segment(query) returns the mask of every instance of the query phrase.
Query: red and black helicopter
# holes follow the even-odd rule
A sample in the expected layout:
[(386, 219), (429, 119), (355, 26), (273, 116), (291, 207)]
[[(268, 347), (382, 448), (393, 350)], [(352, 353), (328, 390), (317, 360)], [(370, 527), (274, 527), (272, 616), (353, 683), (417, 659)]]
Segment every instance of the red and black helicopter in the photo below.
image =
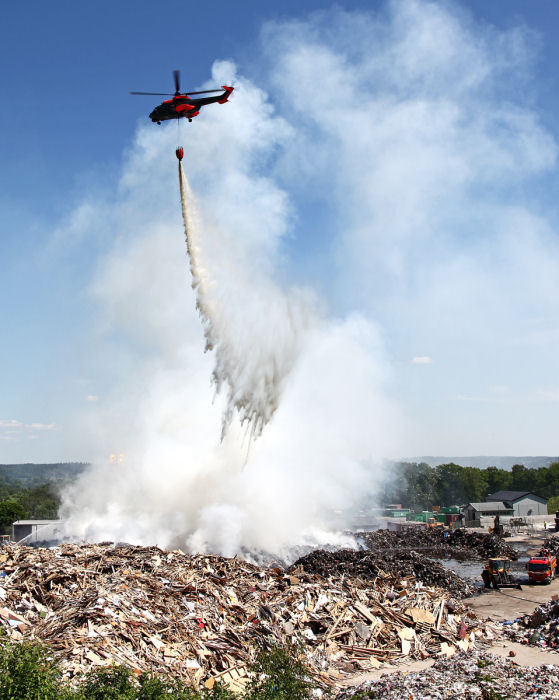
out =
[[(174, 70), (175, 93), (131, 92), (132, 95), (173, 95), (172, 99), (166, 100), (152, 111), (149, 116), (154, 123), (161, 124), (162, 121), (174, 119), (187, 118), (190, 123), (193, 118), (199, 114), (201, 108), (206, 105), (214, 103), (225, 104), (235, 88), (223, 85), (221, 89), (216, 89), (185, 93), (181, 93), (180, 88), (180, 71)], [(209, 94), (207, 93), (222, 93), (213, 97), (197, 98), (191, 98), (191, 95)]]

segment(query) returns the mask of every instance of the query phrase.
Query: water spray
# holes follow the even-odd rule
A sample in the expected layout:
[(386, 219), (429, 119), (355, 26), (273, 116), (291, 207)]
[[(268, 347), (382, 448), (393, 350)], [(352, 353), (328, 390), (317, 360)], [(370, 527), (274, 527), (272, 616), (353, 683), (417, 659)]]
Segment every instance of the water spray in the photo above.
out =
[(199, 218), (182, 164), (184, 150), (180, 145), (176, 150), (183, 221), (193, 289), (196, 297), (196, 306), (201, 318), (206, 342), (205, 350), (215, 352), (215, 363), (212, 378), (217, 394), (225, 389), (226, 403), (222, 417), (222, 441), (236, 415), (251, 441), (260, 436), (265, 425), (270, 421), (278, 406), (283, 379), (290, 370), (298, 352), (298, 337), (302, 319), (296, 305), (292, 308), (289, 300), (272, 294), (269, 299), (286, 311), (280, 317), (288, 323), (287, 337), (282, 342), (269, 342), (255, 337), (254, 343), (239, 342), (238, 336), (232, 328), (229, 316), (224, 312), (219, 294), (220, 278), (212, 275), (206, 260), (202, 263), (202, 238), (198, 236), (200, 231)]

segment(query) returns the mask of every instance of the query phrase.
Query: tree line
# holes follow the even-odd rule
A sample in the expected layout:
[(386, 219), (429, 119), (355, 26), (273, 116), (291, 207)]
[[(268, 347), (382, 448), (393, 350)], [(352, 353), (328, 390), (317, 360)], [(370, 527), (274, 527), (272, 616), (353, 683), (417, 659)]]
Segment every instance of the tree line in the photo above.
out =
[(559, 507), (559, 462), (555, 462), (548, 466), (535, 469), (530, 469), (520, 464), (514, 465), (510, 471), (493, 467), (483, 468), (465, 467), (452, 463), (432, 467), (425, 463), (402, 462), (395, 465), (389, 481), (385, 483), (382, 498), (384, 504), (400, 504), (404, 507), (416, 510), (430, 510), (434, 504), (444, 506), (474, 502), (484, 502), (489, 494), (502, 490), (528, 491), (547, 499), (553, 499), (547, 504), (550, 512)]
[(12, 523), (18, 520), (29, 519), (41, 520), (56, 519), (60, 503), (59, 490), (61, 486), (60, 482), (43, 484), (29, 487), (17, 482), (0, 481), (0, 528), (1, 534), (10, 534)]

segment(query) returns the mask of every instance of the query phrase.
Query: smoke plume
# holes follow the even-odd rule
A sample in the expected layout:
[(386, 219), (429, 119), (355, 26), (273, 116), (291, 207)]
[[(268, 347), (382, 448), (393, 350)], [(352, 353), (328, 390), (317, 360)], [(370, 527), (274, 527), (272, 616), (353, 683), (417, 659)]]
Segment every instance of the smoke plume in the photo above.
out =
[[(115, 198), (99, 204), (97, 217), (115, 240), (100, 258), (90, 289), (99, 319), (87, 343), (94, 351), (87, 363), (89, 393), (98, 397), (74, 426), (81, 452), (88, 449), (96, 464), (66, 495), (63, 513), (73, 534), (93, 539), (116, 539), (232, 554), (244, 547), (277, 551), (295, 542), (322, 542), (333, 527), (333, 512), (353, 507), (376, 489), (383, 474), (382, 456), (418, 454), (493, 454), (553, 449), (533, 436), (556, 435), (548, 403), (537, 413), (537, 396), (557, 397), (550, 368), (555, 367), (559, 281), (557, 236), (538, 197), (543, 179), (555, 173), (556, 145), (526, 95), (534, 59), (530, 33), (523, 27), (501, 31), (477, 23), (456, 4), (407, 0), (387, 4), (380, 13), (329, 10), (299, 21), (279, 21), (264, 27), (259, 76), (245, 79), (231, 62), (216, 62), (211, 80), (237, 82), (237, 100), (202, 112), (185, 139), (185, 165), (196, 199), (199, 220), (188, 224), (195, 290), (187, 285), (174, 169), (175, 129), (141, 127), (124, 162)], [(261, 431), (246, 459), (245, 430)], [(117, 465), (106, 461), (111, 452), (125, 455)], [(526, 428), (526, 406), (531, 397), (531, 428)]]
[[(174, 130), (139, 130), (134, 149), (125, 161), (117, 202), (104, 208), (104, 216), (112, 219), (116, 242), (99, 265), (91, 290), (101, 319), (92, 336), (97, 373), (106, 387), (75, 431), (95, 449), (95, 465), (66, 493), (62, 513), (72, 536), (149, 543), (232, 555), (244, 548), (281, 553), (286, 545), (340, 539), (331, 529), (340, 525), (335, 510), (345, 510), (374, 489), (381, 458), (393, 449), (396, 410), (385, 394), (386, 362), (379, 328), (359, 313), (331, 319), (311, 288), (289, 284), (280, 245), (286, 237), (293, 215), (285, 192), (262, 171), (279, 146), (285, 147), (293, 132), (274, 113), (265, 94), (239, 75), (240, 99), (207, 115), (194, 139), (185, 143), (185, 160), (196, 189), (196, 207), (185, 177), (181, 178), (183, 209), (193, 286), (188, 286), (178, 215), (176, 186), (173, 182)], [(216, 64), (214, 79), (221, 80), (235, 69), (231, 64)], [(247, 455), (246, 428), (255, 435), (267, 424)], [(124, 455), (120, 462), (108, 461), (109, 453)]]

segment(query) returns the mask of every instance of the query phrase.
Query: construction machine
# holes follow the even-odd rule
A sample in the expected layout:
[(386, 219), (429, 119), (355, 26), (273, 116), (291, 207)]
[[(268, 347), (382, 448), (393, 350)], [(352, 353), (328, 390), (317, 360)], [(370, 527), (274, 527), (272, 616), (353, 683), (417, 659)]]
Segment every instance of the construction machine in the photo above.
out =
[(482, 577), (485, 587), (498, 589), (503, 588), (515, 588), (522, 591), (521, 585), (512, 578), (511, 571), (511, 560), (507, 558), (490, 558), (485, 568), (482, 573)]
[(446, 523), (438, 521), (437, 522), (436, 518), (432, 517), (427, 519), (427, 527), (430, 528), (436, 528), (440, 527), (444, 528)]

